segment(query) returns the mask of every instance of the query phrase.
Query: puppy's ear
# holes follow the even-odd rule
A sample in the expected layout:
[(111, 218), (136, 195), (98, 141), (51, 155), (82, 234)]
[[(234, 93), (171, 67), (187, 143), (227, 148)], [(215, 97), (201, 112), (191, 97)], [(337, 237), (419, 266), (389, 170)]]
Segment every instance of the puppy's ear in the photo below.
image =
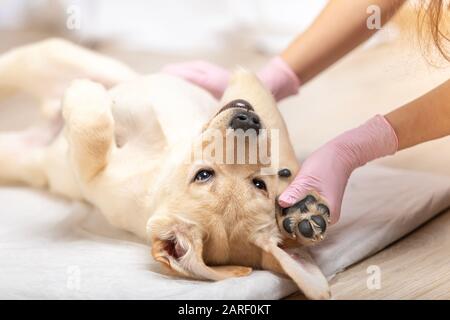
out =
[(275, 240), (271, 240), (260, 238), (255, 240), (255, 244), (263, 250), (261, 268), (288, 275), (298, 286), (303, 292), (308, 299), (329, 299), (331, 296), (328, 282), (317, 265), (311, 257), (306, 248), (301, 248), (296, 244), (290, 248), (280, 248), (277, 244)]
[(147, 229), (150, 234), (152, 245), (152, 254), (155, 259), (176, 274), (191, 278), (210, 280), (221, 280), (232, 277), (246, 276), (251, 273), (252, 269), (247, 267), (235, 266), (206, 266), (202, 255), (203, 251), (203, 242), (204, 234), (201, 229), (196, 224), (178, 217), (162, 216), (150, 218), (147, 225)]

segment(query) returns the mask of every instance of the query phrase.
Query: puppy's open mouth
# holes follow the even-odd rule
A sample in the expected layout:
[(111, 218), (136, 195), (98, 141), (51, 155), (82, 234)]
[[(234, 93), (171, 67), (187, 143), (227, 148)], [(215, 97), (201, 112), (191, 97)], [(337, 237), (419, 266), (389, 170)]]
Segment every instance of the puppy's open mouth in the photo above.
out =
[(216, 116), (226, 110), (231, 109), (238, 108), (243, 109), (247, 111), (254, 111), (254, 109), (250, 104), (250, 103), (245, 100), (241, 99), (237, 99), (230, 102), (223, 107), (217, 112)]

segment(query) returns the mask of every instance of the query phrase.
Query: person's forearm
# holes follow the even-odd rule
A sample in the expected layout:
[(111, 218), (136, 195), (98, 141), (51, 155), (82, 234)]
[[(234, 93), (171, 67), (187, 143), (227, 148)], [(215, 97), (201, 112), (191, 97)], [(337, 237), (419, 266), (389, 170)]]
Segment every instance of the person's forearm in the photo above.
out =
[(438, 87), (419, 98), (393, 111), (385, 116), (395, 131), (397, 135), (399, 143), (399, 150), (401, 150), (424, 142), (450, 135), (450, 80), (447, 81)]
[(328, 205), (332, 225), (339, 219), (343, 197), (349, 179), (353, 171), (369, 162), (382, 157), (395, 154), (399, 150), (427, 141), (450, 135), (450, 79), (445, 83), (421, 97), (397, 109), (385, 116), (376, 115), (358, 127), (349, 130), (337, 136), (312, 153), (303, 163), (300, 171), (292, 183), (278, 198), (278, 203), (284, 208), (290, 207), (310, 194), (313, 190), (323, 197)]
[(309, 81), (322, 71), (331, 65), (367, 39), (378, 30), (376, 29), (372, 30), (368, 28), (367, 21), (369, 14), (367, 10), (369, 6), (374, 5), (378, 6), (381, 10), (381, 23), (384, 24), (390, 19), (406, 0), (330, 0), (329, 4), (325, 8), (314, 22), (304, 33), (297, 37), (281, 55), (283, 59), (295, 72), (303, 84)]

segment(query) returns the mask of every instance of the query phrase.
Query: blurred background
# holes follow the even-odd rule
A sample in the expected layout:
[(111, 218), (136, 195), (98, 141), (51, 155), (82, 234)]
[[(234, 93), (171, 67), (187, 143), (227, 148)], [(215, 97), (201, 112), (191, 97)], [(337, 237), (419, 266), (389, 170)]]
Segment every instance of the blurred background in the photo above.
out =
[[(128, 1), (82, 0), (75, 1), (61, 0), (7, 0), (2, 2), (0, 17), (0, 27), (7, 29), (18, 29), (29, 28), (49, 31), (53, 33), (68, 34), (82, 41), (90, 41), (94, 42), (113, 41), (129, 48), (169, 53), (194, 53), (200, 51), (220, 51), (230, 47), (230, 41), (243, 40), (261, 50), (270, 50), (279, 49), (286, 45), (295, 34), (307, 27), (327, 0), (305, 1), (288, 1), (254, 0), (246, 1), (232, 0), (216, 1), (194, 0), (187, 1), (137, 0)], [(76, 19), (78, 23), (72, 23)]]
[[(220, 1), (194, 0), (183, 1), (167, 0), (0, 0), (0, 53), (17, 46), (51, 37), (62, 37), (115, 58), (124, 62), (140, 73), (157, 72), (164, 64), (192, 59), (204, 59), (231, 68), (240, 65), (255, 71), (274, 55), (278, 53), (298, 34), (305, 30), (328, 1), (324, 0), (309, 1), (305, 0), (224, 0)], [(285, 117), (299, 157), (303, 158), (321, 144), (346, 129), (358, 125), (376, 113), (385, 113), (423, 94), (450, 77), (449, 66), (427, 50), (421, 49), (417, 42), (416, 31), (416, 1), (409, 1), (391, 22), (366, 43), (301, 89), (299, 95), (281, 102), (280, 108)], [(396, 156), (378, 161), (390, 166), (450, 174), (450, 142), (448, 137), (401, 153)], [(0, 109), (0, 131), (23, 126), (27, 116), (24, 110), (6, 106)], [(10, 105), (3, 100), (2, 105)]]

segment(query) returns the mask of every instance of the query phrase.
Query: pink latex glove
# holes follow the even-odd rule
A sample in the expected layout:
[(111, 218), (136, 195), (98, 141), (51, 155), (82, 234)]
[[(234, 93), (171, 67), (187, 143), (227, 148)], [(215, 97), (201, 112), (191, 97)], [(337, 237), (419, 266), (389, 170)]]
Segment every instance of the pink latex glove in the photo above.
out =
[(289, 207), (306, 197), (309, 192), (314, 191), (318, 192), (329, 205), (331, 225), (339, 220), (343, 196), (349, 177), (354, 170), (372, 160), (388, 155), (394, 154), (398, 148), (398, 140), (395, 131), (386, 119), (378, 114), (359, 127), (348, 131), (331, 140), (309, 156), (302, 165), (299, 173), (289, 187), (280, 195), (278, 201), (281, 207)]
[[(225, 90), (228, 84), (230, 76), (230, 72), (223, 68), (205, 61), (194, 61), (167, 65), (161, 71), (181, 77), (208, 90), (213, 95), (219, 99)], [(277, 101), (297, 93), (300, 86), (300, 81), (294, 72), (289, 66), (280, 56), (274, 58), (263, 68), (257, 74), (259, 78), (263, 83), (272, 93)]]

